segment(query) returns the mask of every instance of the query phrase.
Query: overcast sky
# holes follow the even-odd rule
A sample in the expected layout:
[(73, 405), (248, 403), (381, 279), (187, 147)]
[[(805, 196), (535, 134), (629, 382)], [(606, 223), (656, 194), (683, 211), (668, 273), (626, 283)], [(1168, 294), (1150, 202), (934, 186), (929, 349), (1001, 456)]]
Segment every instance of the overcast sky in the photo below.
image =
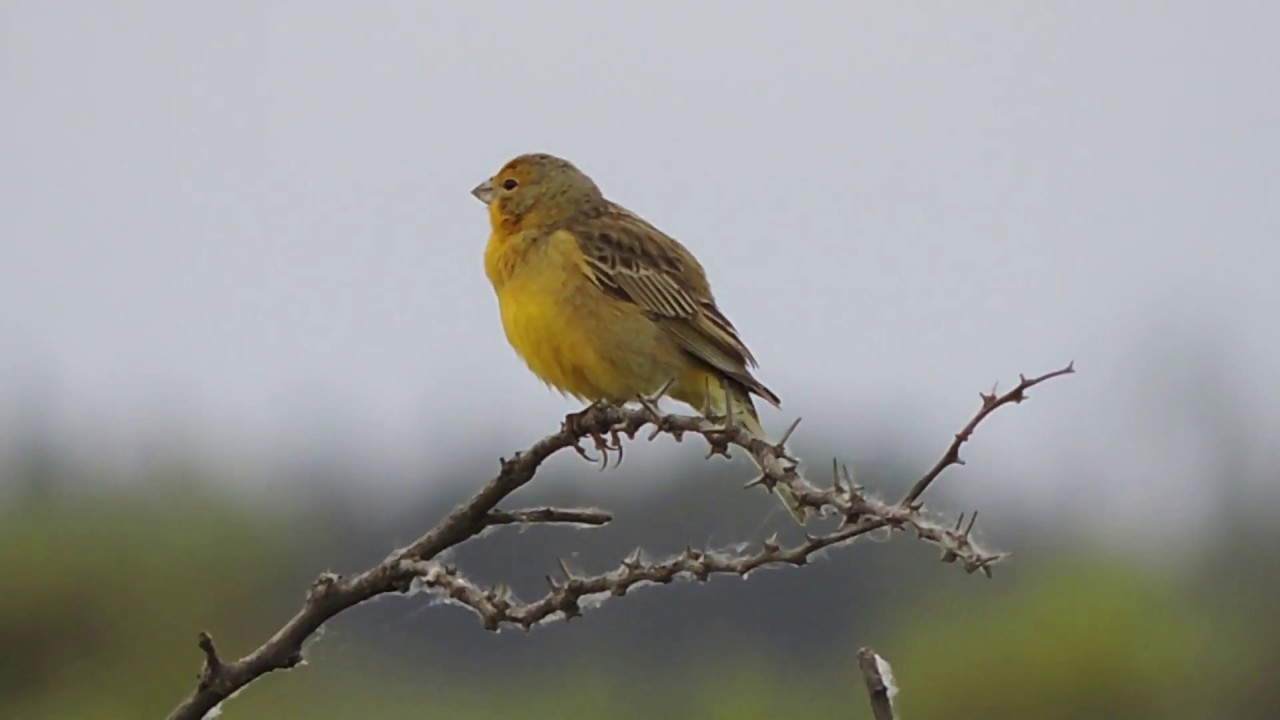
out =
[(802, 414), (811, 435), (840, 439), (856, 455), (896, 431), (929, 459), (973, 410), (979, 389), (1075, 361), (1082, 373), (1049, 386), (983, 433), (967, 472), (979, 491), (1004, 482), (1031, 496), (1068, 470), (1120, 502), (1198, 485), (1206, 458), (1185, 408), (1221, 390), (1253, 420), (1251, 446), (1274, 461), (1280, 390), (1280, 251), (1280, 4), (1261, 2), (854, 3), (676, 2), (619, 3), (7, 2), (0, 4), (0, 423), (9, 452), (15, 426), (34, 415), (92, 461), (123, 468), (158, 442), (236, 465), (226, 482), (252, 482), (254, 465), (337, 453), (405, 467), (448, 452), (482, 428), (495, 436), (495, 456), (552, 429), (574, 405), (537, 383), (507, 346), (481, 262), (487, 217), (467, 191), (515, 153), (546, 150), (575, 160), (610, 196), (685, 242), (705, 264), (720, 302), (761, 361), (760, 377), (784, 398), (783, 411), (766, 413), (769, 428)]

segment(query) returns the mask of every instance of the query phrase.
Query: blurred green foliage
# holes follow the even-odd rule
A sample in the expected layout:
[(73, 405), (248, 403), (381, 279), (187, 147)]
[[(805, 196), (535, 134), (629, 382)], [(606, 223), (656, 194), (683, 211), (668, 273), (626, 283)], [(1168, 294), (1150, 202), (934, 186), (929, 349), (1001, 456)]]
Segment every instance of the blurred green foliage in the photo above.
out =
[(6, 507), (0, 511), (0, 575), (4, 580), (0, 611), (0, 716), (22, 718), (121, 718), (155, 714), (172, 702), (176, 688), (189, 685), (194, 672), (191, 654), (194, 632), (207, 625), (233, 630), (231, 636), (263, 626), (252, 620), (265, 592), (268, 572), (287, 555), (287, 540), (265, 528), (263, 520), (193, 488), (178, 488), (157, 483), (127, 493), (91, 494), (58, 503)]
[[(910, 540), (858, 546), (815, 566), (699, 586), (677, 585), (618, 600), (567, 625), (489, 636), (461, 610), (429, 605), (424, 597), (380, 600), (336, 620), (308, 650), (305, 667), (267, 677), (227, 704), (225, 718), (710, 718), (869, 718), (854, 651), (870, 643), (893, 663), (902, 691), (898, 702), (906, 718), (1046, 718), (1273, 718), (1278, 657), (1267, 601), (1225, 604), (1203, 585), (1214, 563), (1165, 571), (1147, 570), (1141, 558), (1112, 553), (1085, 556), (1067, 551), (1078, 539), (1037, 537), (1035, 547), (988, 581), (925, 561)], [(341, 498), (284, 512), (212, 492), (208, 483), (168, 475), (109, 490), (10, 497), (0, 511), (0, 717), (39, 720), (161, 717), (191, 688), (200, 663), (195, 632), (208, 628), (226, 655), (238, 655), (264, 638), (296, 608), (309, 577), (332, 562), (364, 567), (443, 508), (415, 509), (392, 535), (376, 519), (360, 521), (343, 515)], [(587, 546), (606, 535), (545, 529), (516, 536), (519, 547), (558, 542)], [(495, 538), (480, 543), (494, 573), (522, 564)], [(1249, 582), (1236, 582), (1231, 593), (1248, 592)], [(695, 492), (722, 493), (712, 482)]]
[(909, 717), (944, 717), (959, 720), (1000, 717), (1033, 717), (1051, 720), (1082, 718), (1222, 718), (1220, 703), (1239, 696), (1250, 666), (1257, 661), (1259, 648), (1235, 621), (1187, 601), (1176, 584), (1159, 575), (1103, 557), (1058, 559), (1015, 591), (994, 593), (986, 597), (935, 598), (906, 614), (920, 618), (893, 655), (907, 677), (900, 706)]

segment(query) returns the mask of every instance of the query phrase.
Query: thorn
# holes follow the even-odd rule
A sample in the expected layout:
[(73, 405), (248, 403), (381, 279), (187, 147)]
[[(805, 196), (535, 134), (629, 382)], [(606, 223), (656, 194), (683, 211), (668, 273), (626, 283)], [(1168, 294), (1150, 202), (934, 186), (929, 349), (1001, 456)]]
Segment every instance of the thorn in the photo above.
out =
[(629, 570), (637, 570), (640, 566), (640, 560), (642, 552), (642, 547), (637, 546), (627, 558), (623, 560), (622, 565)]
[(969, 523), (964, 532), (963, 535), (966, 539), (969, 537), (974, 527), (978, 515), (978, 511), (976, 509), (971, 515)]
[(775, 448), (780, 452), (784, 451), (785, 445), (800, 423), (802, 418), (798, 416), (784, 432), (779, 440), (775, 443)]
[(683, 556), (688, 560), (692, 561), (696, 561), (700, 559), (702, 555), (701, 551), (696, 550), (690, 546), (687, 546)]
[(756, 486), (763, 485), (768, 486), (770, 481), (766, 475), (762, 473), (762, 474), (744, 484), (742, 489), (749, 489)]
[(766, 553), (771, 554), (777, 553), (781, 549), (777, 541), (778, 537), (776, 532), (762, 542), (763, 546)]
[(657, 391), (650, 395), (646, 395), (643, 393), (638, 394), (638, 401), (643, 410), (649, 415), (649, 420), (653, 422), (657, 425), (662, 415), (661, 410), (658, 404), (661, 398), (666, 395), (670, 388), (674, 383), (674, 379), (670, 379), (661, 386)]
[(847, 464), (842, 463), (841, 467), (843, 475), (852, 486), (858, 487), (854, 480), (854, 474)]
[(559, 566), (561, 570), (564, 574), (567, 579), (571, 580), (575, 577), (562, 557), (558, 561)]
[(560, 584), (553, 578), (549, 575), (545, 575), (545, 579), (549, 587), (552, 592), (556, 592), (560, 591), (563, 586)]
[(849, 493), (851, 495), (856, 492), (860, 492), (864, 488), (855, 482), (853, 472), (849, 469), (848, 465), (841, 464), (841, 471)]
[(729, 448), (729, 444), (722, 434), (714, 431), (703, 434), (709, 444), (709, 450), (704, 460), (717, 456), (722, 456), (727, 459), (732, 459)]
[(962, 512), (959, 517), (953, 531), (958, 533), (964, 521), (966, 514)]

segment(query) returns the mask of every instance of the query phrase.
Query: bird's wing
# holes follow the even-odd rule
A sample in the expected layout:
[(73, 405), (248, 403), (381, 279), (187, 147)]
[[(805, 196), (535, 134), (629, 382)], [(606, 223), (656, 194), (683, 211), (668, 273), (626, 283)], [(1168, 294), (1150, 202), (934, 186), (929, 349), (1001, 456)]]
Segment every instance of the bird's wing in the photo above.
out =
[(776, 396), (751, 375), (748, 368), (755, 366), (756, 360), (739, 337), (735, 328), (716, 306), (700, 264), (683, 246), (639, 217), (617, 206), (612, 206), (609, 212), (570, 228), (584, 257), (584, 269), (592, 282), (615, 298), (638, 305), (691, 355), (776, 404)]

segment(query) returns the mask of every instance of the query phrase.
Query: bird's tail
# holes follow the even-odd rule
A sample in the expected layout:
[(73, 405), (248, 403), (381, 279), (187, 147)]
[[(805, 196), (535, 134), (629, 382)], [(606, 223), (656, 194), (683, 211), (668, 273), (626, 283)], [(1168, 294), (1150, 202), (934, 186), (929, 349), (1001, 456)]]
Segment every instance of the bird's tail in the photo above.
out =
[[(724, 397), (725, 409), (716, 408), (716, 412), (726, 412), (740, 425), (756, 438), (766, 442), (770, 442), (761, 424), (753, 402), (747, 390), (736, 383), (724, 382), (725, 393)], [(774, 485), (774, 491), (793, 518), (803, 527), (807, 519), (808, 509), (802, 505), (788, 487), (781, 484)]]

